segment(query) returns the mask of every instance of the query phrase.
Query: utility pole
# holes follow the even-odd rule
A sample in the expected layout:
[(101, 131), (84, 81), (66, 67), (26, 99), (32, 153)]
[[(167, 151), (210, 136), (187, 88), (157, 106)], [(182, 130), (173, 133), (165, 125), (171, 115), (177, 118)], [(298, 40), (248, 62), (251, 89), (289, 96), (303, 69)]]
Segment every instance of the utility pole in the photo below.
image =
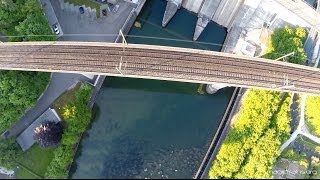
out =
[(274, 60), (276, 61), (284, 58), (289, 56), (294, 55), (294, 51), (286, 55), (280, 57)]
[(292, 82), (291, 86), (288, 78), (288, 75), (284, 75), (284, 81), (283, 86), (276, 88), (277, 89), (293, 88), (295, 87), (293, 83)]
[[(122, 32), (121, 28), (119, 31), (119, 35), (122, 36), (122, 43), (123, 49), (122, 53), (123, 55), (125, 51), (125, 47), (127, 44), (127, 42), (123, 33)], [(120, 60), (118, 68), (117, 66), (116, 69), (122, 76), (125, 76), (121, 71), (122, 66), (123, 62), (123, 58), (121, 54), (121, 58)], [(125, 64), (125, 69), (127, 65), (127, 61)]]
[(127, 44), (127, 42), (123, 33), (121, 29), (120, 28), (119, 33), (122, 38), (122, 44), (128, 45)]

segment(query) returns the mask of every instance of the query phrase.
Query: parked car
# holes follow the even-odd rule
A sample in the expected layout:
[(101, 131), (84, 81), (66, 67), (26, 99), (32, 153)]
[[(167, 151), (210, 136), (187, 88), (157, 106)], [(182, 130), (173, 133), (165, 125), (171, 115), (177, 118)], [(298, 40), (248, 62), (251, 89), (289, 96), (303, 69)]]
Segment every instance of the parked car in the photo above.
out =
[(81, 7), (79, 7), (79, 10), (80, 14), (84, 14), (84, 9), (81, 5)]
[(57, 24), (54, 24), (52, 27), (54, 32), (55, 32), (55, 33), (57, 36), (60, 32)]

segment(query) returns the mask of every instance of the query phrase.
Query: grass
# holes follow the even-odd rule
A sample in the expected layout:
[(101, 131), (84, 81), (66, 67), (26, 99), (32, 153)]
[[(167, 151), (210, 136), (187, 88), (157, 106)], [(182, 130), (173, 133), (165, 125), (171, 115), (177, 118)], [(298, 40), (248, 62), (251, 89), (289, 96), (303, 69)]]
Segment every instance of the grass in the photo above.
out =
[(96, 9), (96, 15), (98, 19), (100, 16), (100, 7), (101, 5), (92, 0), (66, 0), (66, 2), (72, 3), (72, 4), (81, 6), (84, 5), (87, 7), (89, 7), (93, 9)]
[(16, 170), (16, 173), (17, 179), (43, 179), (37, 175), (35, 175), (28, 170), (22, 166), (18, 166), (20, 167)]
[(76, 97), (76, 93), (79, 89), (81, 85), (81, 83), (78, 83), (75, 87), (63, 93), (54, 103), (54, 108), (60, 116), (62, 118), (64, 117), (60, 115), (64, 114), (63, 113), (63, 107), (70, 102), (75, 101)]
[[(53, 153), (54, 149), (43, 149), (38, 146), (37, 144), (32, 146), (29, 150), (23, 153), (18, 159), (18, 164), (20, 164), (23, 166), (24, 170), (23, 171), (20, 167), (18, 173), (18, 175), (22, 178), (28, 178), (28, 177), (37, 175), (41, 177), (44, 177), (44, 175), (47, 169), (47, 167), (53, 158)], [(29, 170), (35, 174), (36, 175), (32, 175), (28, 170)]]
[(309, 149), (315, 149), (316, 147), (320, 147), (319, 144), (318, 144), (314, 142), (308, 138), (302, 136), (298, 136), (297, 141), (302, 145), (303, 145)]

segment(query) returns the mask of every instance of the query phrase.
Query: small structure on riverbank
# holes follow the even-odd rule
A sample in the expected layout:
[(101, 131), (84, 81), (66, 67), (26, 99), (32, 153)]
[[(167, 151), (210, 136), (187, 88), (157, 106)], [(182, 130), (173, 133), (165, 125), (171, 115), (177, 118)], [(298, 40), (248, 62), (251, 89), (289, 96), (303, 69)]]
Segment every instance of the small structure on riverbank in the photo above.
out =
[(39, 126), (44, 122), (47, 120), (53, 121), (54, 122), (58, 122), (62, 120), (60, 118), (54, 109), (49, 108), (40, 116), (26, 129), (18, 136), (16, 140), (21, 147), (23, 151), (25, 151), (27, 150), (36, 142), (33, 137), (34, 131), (35, 128)]

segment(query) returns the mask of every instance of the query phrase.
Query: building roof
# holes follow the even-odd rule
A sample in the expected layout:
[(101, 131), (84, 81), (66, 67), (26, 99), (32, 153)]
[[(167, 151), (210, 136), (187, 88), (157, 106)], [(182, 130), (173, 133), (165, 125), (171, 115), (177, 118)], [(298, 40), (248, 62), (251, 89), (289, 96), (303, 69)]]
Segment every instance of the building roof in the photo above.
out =
[(41, 123), (45, 122), (46, 121), (51, 121), (58, 122), (61, 120), (60, 118), (54, 109), (49, 108), (41, 115), (26, 129), (18, 136), (16, 140), (21, 147), (23, 151), (26, 151), (28, 149), (36, 142), (33, 137), (34, 131), (35, 128), (41, 125)]

